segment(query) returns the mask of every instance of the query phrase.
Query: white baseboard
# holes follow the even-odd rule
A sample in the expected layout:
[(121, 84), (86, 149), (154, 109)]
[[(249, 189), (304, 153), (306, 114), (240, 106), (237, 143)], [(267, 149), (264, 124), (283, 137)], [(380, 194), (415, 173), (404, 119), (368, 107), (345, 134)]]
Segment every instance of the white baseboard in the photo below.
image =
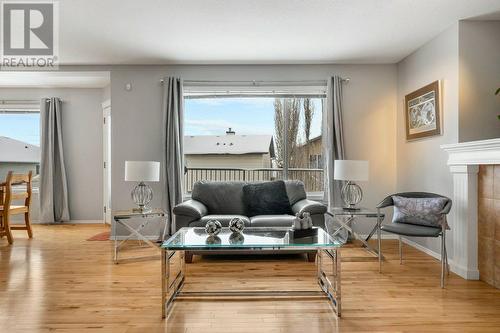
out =
[[(397, 235), (385, 233), (382, 233), (381, 235), (381, 239), (398, 239)], [(365, 239), (366, 239), (367, 236), (368, 238), (368, 234), (360, 234), (360, 238), (361, 237)], [(377, 235), (375, 234), (374, 234), (371, 239), (377, 239)]]
[[(450, 270), (460, 276), (470, 280), (479, 280), (479, 270), (474, 271), (470, 271), (463, 267), (456, 265), (452, 259), (448, 258), (448, 262), (450, 267)], [(402, 242), (422, 252), (431, 256), (440, 261), (441, 259), (441, 254), (430, 249), (407, 238), (402, 237)]]
[[(439, 260), (441, 259), (441, 254), (434, 251), (420, 244), (416, 243), (416, 242), (404, 237), (402, 237), (402, 242), (414, 248), (431, 256)], [(449, 264), (451, 265), (451, 260), (449, 260)]]
[[(128, 238), (128, 236), (110, 236), (109, 240), (124, 240)], [(150, 236), (143, 236), (147, 239), (151, 241), (155, 241), (158, 240), (158, 235), (152, 235)], [(132, 237), (128, 239), (131, 240), (138, 240), (140, 239)]]

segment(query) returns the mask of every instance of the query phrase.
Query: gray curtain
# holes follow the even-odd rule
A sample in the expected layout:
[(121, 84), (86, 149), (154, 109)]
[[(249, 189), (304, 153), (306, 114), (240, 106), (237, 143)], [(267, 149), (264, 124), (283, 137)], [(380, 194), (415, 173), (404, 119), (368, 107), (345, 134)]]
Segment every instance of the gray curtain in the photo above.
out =
[(61, 113), (62, 103), (59, 98), (41, 99), (41, 159), (40, 182), (40, 221), (46, 223), (60, 222), (70, 220), (66, 174), (64, 162), (63, 151), (62, 122)]
[(164, 183), (164, 198), (163, 202), (164, 208), (169, 217), (170, 224), (167, 231), (169, 235), (172, 229), (173, 217), (173, 207), (183, 201), (183, 178), (184, 174), (183, 147), (183, 114), (184, 110), (183, 89), (182, 79), (173, 77), (165, 77), (163, 83), (163, 129), (164, 133), (163, 162), (162, 166)]
[(324, 195), (324, 201), (328, 203), (329, 208), (342, 205), (340, 197), (341, 182), (333, 180), (334, 172), (334, 161), (337, 159), (344, 159), (344, 146), (342, 112), (342, 79), (338, 76), (333, 76), (328, 79), (327, 92), (327, 99), (325, 113), (323, 117), (323, 131), (326, 135), (323, 136), (325, 188)]

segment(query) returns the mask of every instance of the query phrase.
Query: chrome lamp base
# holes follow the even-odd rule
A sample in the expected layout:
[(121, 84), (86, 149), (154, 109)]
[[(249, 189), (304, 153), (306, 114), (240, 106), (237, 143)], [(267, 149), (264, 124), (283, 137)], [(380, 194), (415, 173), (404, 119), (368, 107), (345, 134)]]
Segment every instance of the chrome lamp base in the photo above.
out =
[(362, 200), (363, 193), (361, 187), (355, 183), (350, 181), (347, 181), (342, 188), (341, 193), (341, 197), (345, 205), (344, 210), (351, 211), (356, 211), (361, 209), (355, 206)]
[(132, 199), (138, 207), (133, 209), (133, 212), (138, 212), (145, 213), (151, 211), (149, 204), (152, 200), (153, 196), (153, 191), (151, 187), (143, 182), (141, 182), (132, 190), (131, 195)]

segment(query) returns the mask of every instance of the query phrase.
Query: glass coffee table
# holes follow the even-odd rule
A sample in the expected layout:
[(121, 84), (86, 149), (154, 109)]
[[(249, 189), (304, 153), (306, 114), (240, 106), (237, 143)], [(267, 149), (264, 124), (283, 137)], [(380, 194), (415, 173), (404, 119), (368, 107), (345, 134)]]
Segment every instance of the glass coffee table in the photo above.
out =
[[(223, 228), (217, 236), (208, 236), (203, 227), (186, 227), (179, 230), (161, 245), (162, 295), (162, 318), (167, 317), (175, 300), (180, 298), (221, 297), (285, 297), (289, 298), (293, 296), (310, 297), (325, 297), (330, 301), (334, 314), (341, 316), (341, 259), (339, 250), (343, 243), (333, 238), (321, 228), (317, 228), (313, 235), (300, 235), (302, 238), (294, 237), (294, 232), (287, 228), (245, 228), (242, 234), (234, 234), (227, 228)], [(238, 252), (244, 251), (249, 253), (270, 250), (280, 252), (303, 250), (308, 251), (317, 251), (317, 278), (320, 289), (316, 291), (312, 290), (243, 290), (203, 291), (199, 292), (181, 291), (185, 280), (185, 251), (195, 251), (214, 252), (221, 251), (225, 253), (233, 251)], [(173, 258), (176, 253), (179, 253), (180, 263), (177, 274), (170, 274), (173, 270), (171, 266), (175, 264)]]

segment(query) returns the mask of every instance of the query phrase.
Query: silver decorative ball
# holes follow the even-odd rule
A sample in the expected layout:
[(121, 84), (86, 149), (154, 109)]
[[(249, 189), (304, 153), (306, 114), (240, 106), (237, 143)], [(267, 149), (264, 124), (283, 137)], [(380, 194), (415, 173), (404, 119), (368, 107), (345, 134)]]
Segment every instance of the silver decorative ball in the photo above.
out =
[(221, 244), (221, 239), (217, 236), (208, 236), (206, 240), (206, 244), (211, 245), (217, 244)]
[(233, 245), (243, 244), (244, 242), (244, 235), (240, 233), (232, 233), (229, 237), (229, 243)]
[(209, 220), (206, 224), (205, 226), (205, 230), (208, 235), (213, 236), (214, 236), (220, 233), (222, 226), (220, 222), (216, 220)]
[(231, 232), (240, 234), (244, 229), (245, 227), (244, 221), (241, 219), (236, 217), (236, 218), (231, 219), (229, 223), (229, 228)]

